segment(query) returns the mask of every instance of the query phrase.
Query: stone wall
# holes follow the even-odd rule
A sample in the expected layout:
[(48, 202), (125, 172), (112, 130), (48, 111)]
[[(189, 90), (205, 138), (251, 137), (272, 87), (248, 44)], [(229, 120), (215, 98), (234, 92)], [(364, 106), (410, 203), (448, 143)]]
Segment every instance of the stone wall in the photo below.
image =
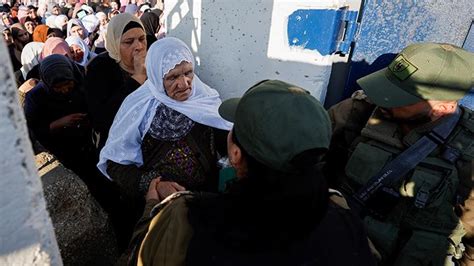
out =
[(0, 42), (0, 165), (1, 172), (0, 184), (0, 265), (62, 265), (62, 263), (50, 218), (46, 209), (42, 186), (34, 164), (34, 157), (28, 135), (24, 115), (18, 103), (16, 83), (13, 74), (8, 51), (2, 38)]
[(85, 184), (78, 176), (68, 169), (67, 169), (53, 156), (44, 150), (36, 155), (36, 165), (43, 184), (47, 208), (50, 214), (53, 224), (62, 258), (65, 265), (110, 265), (114, 264), (118, 257), (116, 240), (108, 216), (90, 194)]

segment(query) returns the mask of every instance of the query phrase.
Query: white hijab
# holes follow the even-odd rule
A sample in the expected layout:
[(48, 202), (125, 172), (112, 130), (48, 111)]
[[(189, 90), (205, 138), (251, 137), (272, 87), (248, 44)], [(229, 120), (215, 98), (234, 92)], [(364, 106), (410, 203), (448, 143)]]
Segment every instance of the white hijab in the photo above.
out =
[(81, 20), (77, 19), (72, 19), (68, 21), (67, 26), (67, 37), (71, 36), (72, 35), (71, 31), (72, 27), (77, 25), (81, 27), (83, 29), (84, 37), (84, 41), (87, 45), (89, 44), (89, 40), (88, 35), (89, 37), (89, 33), (87, 30), (84, 26)]
[(32, 68), (38, 64), (39, 64), (39, 58), (41, 53), (44, 46), (44, 43), (40, 42), (31, 42), (27, 44), (26, 44), (21, 53), (21, 60), (22, 66), (20, 70), (22, 74), (25, 80), (28, 73)]
[(95, 15), (91, 14), (84, 16), (81, 20), (85, 28), (89, 33), (93, 33), (99, 25), (99, 20)]
[(133, 21), (138, 23), (144, 29), (142, 22), (137, 17), (132, 15), (128, 13), (122, 13), (113, 17), (110, 21), (107, 27), (105, 47), (108, 52), (110, 57), (113, 58), (118, 64), (121, 60), (120, 49), (120, 44), (124, 29), (125, 29), (126, 25)]
[(163, 84), (163, 77), (178, 64), (184, 61), (194, 64), (194, 59), (191, 52), (184, 42), (176, 38), (168, 37), (155, 42), (149, 49), (146, 58), (146, 65), (148, 80), (140, 87), (125, 99), (116, 115), (105, 146), (100, 153), (100, 160), (97, 166), (101, 172), (109, 178), (106, 170), (108, 160), (121, 164), (141, 166), (143, 162), (141, 148), (142, 140), (149, 129), (157, 108), (159, 104), (163, 104), (170, 108), (183, 114), (195, 122), (219, 129), (228, 130), (232, 129), (232, 124), (220, 117), (218, 111), (221, 101), (218, 92), (205, 84), (194, 74), (192, 85), (192, 91), (190, 97), (184, 101), (177, 101), (167, 96)]
[(67, 16), (62, 14), (57, 16), (56, 15), (55, 22), (56, 28), (60, 29), (62, 30), (64, 25), (66, 25), (69, 20)]
[(92, 58), (96, 56), (96, 54), (90, 51), (88, 45), (80, 38), (76, 36), (70, 36), (65, 39), (65, 41), (68, 43), (69, 47), (74, 44), (79, 46), (82, 50), (84, 54), (82, 61), (77, 63), (83, 66), (85, 66)]
[(56, 20), (57, 16), (55, 15), (50, 15), (50, 16), (46, 18), (46, 23), (45, 23), (48, 27), (53, 28), (57, 28), (55, 20)]

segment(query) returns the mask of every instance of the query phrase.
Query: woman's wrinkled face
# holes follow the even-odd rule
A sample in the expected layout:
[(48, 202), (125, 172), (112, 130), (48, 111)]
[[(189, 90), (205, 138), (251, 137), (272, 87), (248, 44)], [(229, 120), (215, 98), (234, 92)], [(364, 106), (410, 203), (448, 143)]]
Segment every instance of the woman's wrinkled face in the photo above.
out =
[(194, 75), (193, 69), (193, 65), (191, 63), (183, 61), (165, 75), (163, 79), (163, 84), (167, 95), (171, 98), (177, 101), (184, 101), (188, 99), (191, 94), (192, 90), (192, 83)]
[(134, 57), (141, 53), (146, 53), (147, 42), (146, 41), (146, 36), (144, 30), (140, 28), (132, 28), (124, 33), (121, 38), (120, 43), (120, 52), (121, 62), (130, 68), (134, 68)]
[(35, 25), (32, 21), (28, 21), (24, 23), (24, 25), (27, 31), (31, 34), (34, 32)]
[(71, 36), (76, 36), (82, 39), (84, 39), (84, 32), (81, 26), (76, 26), (78, 25), (71, 27)]
[(72, 59), (77, 62), (82, 62), (84, 56), (84, 52), (80, 46), (75, 44), (73, 44), (70, 46), (70, 50), (72, 55)]

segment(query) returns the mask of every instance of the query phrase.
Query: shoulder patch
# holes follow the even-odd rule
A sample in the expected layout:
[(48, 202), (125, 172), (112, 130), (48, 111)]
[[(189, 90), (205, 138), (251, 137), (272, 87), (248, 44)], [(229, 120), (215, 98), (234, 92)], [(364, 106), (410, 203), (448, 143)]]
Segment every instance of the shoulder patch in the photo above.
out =
[(395, 59), (389, 66), (388, 68), (394, 76), (395, 76), (400, 80), (402, 81), (407, 79), (419, 69), (401, 54), (395, 58)]

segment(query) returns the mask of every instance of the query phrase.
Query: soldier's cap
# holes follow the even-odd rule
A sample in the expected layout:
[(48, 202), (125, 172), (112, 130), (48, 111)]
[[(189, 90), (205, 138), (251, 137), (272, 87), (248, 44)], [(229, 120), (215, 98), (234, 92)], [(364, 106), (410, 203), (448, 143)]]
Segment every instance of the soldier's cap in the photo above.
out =
[(444, 100), (448, 101), (461, 99), (474, 85), (474, 54), (450, 44), (430, 43), (410, 44), (398, 54), (388, 67), (356, 80), (365, 92), (372, 102), (381, 107), (390, 108), (411, 105), (424, 100)]
[(296, 169), (291, 163), (292, 158), (304, 151), (319, 148), (326, 149), (330, 146), (331, 126), (329, 116), (320, 102), (307, 91), (294, 85), (278, 80), (264, 80), (251, 87), (241, 98), (234, 98), (224, 101), (219, 108), (220, 115), (225, 119), (234, 123), (234, 131), (238, 141), (247, 153), (261, 163), (273, 169), (285, 172), (291, 172)]

